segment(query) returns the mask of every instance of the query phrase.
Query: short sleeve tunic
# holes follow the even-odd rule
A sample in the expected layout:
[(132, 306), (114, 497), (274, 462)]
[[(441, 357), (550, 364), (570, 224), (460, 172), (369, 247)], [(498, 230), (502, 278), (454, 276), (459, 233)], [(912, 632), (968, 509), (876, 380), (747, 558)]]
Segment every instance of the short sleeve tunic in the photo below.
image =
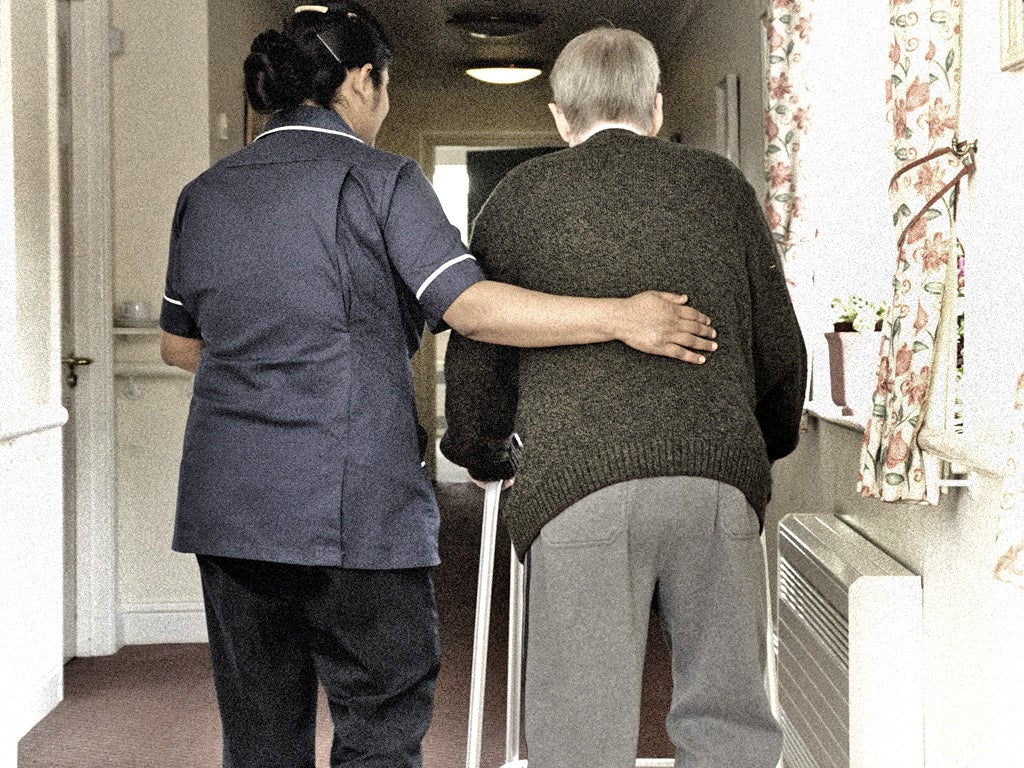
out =
[(436, 565), (439, 512), (422, 459), (424, 444), (416, 412), (410, 358), (419, 346), (424, 321), (435, 331), (445, 328), (442, 315), (461, 292), (484, 277), (414, 161), (369, 147), (332, 111), (306, 106), (273, 115), (258, 140), (214, 165), (183, 189), (174, 215), (161, 328), (171, 334), (204, 340), (183, 445), (173, 546), (176, 551), (301, 564), (375, 569)]

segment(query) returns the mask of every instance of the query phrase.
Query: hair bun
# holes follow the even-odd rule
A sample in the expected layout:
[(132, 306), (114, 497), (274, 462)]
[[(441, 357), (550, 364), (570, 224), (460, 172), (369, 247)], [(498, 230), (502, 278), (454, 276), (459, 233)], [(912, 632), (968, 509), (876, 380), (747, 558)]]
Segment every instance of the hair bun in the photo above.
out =
[(245, 89), (250, 103), (257, 112), (265, 113), (296, 106), (309, 96), (313, 74), (311, 63), (294, 41), (276, 30), (268, 30), (258, 35), (253, 41), (249, 55), (244, 63)]

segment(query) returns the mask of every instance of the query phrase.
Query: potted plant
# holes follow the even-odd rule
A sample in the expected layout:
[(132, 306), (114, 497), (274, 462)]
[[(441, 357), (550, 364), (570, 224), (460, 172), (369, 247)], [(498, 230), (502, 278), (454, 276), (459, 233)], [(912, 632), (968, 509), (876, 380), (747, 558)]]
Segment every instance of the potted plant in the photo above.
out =
[(844, 415), (869, 412), (876, 383), (876, 374), (880, 352), (882, 323), (886, 310), (886, 303), (867, 300), (855, 295), (844, 298), (834, 298), (831, 304), (833, 312), (833, 331), (824, 334), (828, 345), (832, 401), (841, 408)]
[(881, 331), (883, 319), (887, 308), (885, 302), (873, 302), (851, 294), (847, 299), (834, 298), (830, 306), (834, 313), (833, 328), (834, 332), (852, 332)]

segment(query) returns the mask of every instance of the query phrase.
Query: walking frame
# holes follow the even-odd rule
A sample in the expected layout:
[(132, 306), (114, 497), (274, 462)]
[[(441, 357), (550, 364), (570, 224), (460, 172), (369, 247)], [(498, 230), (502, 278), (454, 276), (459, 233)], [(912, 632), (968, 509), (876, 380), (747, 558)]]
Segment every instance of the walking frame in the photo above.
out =
[[(485, 493), (475, 617), (466, 764), (467, 768), (480, 768), (486, 673), (494, 563), (500, 495), (503, 481), (487, 482)], [(511, 554), (508, 636), (508, 653), (505, 762), (500, 768), (527, 768), (527, 760), (519, 758), (522, 678), (522, 657), (525, 608), (525, 569), (518, 559), (513, 547)], [(636, 768), (671, 768), (676, 764), (673, 758), (637, 758)]]

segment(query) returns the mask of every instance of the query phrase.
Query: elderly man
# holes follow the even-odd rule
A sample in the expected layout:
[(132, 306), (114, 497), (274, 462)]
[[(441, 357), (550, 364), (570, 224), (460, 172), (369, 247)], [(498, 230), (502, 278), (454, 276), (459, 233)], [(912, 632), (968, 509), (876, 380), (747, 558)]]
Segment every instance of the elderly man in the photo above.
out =
[(701, 366), (641, 355), (620, 343), (526, 350), (475, 343), (453, 334), (446, 359), (448, 429), (441, 450), (479, 480), (517, 476), (504, 512), (515, 547), (528, 564), (526, 735), (531, 768), (625, 768), (636, 756), (642, 669), (650, 610), (657, 611), (672, 650), (673, 698), (666, 722), (679, 765), (689, 768), (774, 768), (782, 742), (764, 687), (766, 620), (763, 550), (758, 540), (771, 487), (771, 464), (796, 447), (806, 376), (805, 351), (777, 253), (752, 188), (732, 164), (712, 153), (655, 139), (663, 119), (657, 55), (648, 40), (628, 30), (601, 28), (581, 35), (566, 45), (551, 73), (555, 125), (571, 148), (523, 163), (499, 184), (475, 223), (471, 247), (491, 278), (547, 292), (586, 296), (627, 295), (646, 288), (694, 295), (716, 324), (718, 347)]

